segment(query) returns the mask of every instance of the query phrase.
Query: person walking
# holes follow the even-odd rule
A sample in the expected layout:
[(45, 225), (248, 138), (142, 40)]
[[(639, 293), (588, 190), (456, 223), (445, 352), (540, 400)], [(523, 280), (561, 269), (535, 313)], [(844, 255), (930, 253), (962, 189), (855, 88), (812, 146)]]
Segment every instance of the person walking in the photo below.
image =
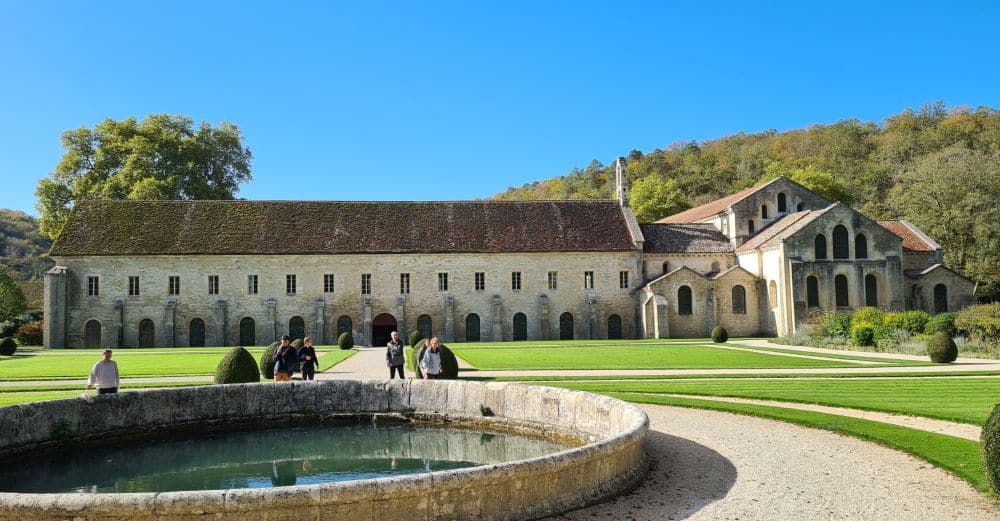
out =
[(404, 373), (405, 357), (405, 344), (401, 341), (398, 331), (392, 331), (390, 340), (387, 345), (386, 358), (387, 365), (390, 369), (390, 379), (394, 378), (397, 371), (400, 379), (405, 379)]
[(295, 364), (298, 360), (297, 352), (289, 343), (290, 337), (287, 335), (283, 335), (279, 346), (274, 355), (275, 366), (274, 369), (274, 378), (276, 382), (291, 381), (291, 378)]
[(435, 336), (430, 339), (427, 343), (429, 348), (425, 350), (419, 365), (423, 373), (424, 379), (438, 379), (440, 375), (441, 371), (440, 342), (439, 338)]
[(311, 337), (305, 337), (303, 340), (303, 346), (298, 353), (298, 357), (303, 380), (314, 380), (315, 370), (318, 363), (317, 355), (313, 345), (313, 341)]
[(86, 387), (88, 390), (96, 387), (99, 394), (106, 394), (117, 393), (120, 381), (118, 365), (116, 361), (112, 360), (112, 351), (110, 348), (103, 350), (102, 359), (94, 365), (89, 375)]

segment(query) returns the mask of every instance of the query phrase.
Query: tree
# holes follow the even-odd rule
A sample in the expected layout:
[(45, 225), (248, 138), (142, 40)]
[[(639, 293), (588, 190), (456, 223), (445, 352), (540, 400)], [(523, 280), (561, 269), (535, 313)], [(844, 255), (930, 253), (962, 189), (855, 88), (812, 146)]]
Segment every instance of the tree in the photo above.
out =
[(648, 223), (689, 208), (677, 184), (673, 179), (661, 180), (655, 176), (643, 177), (635, 182), (631, 190), (630, 199), (630, 204), (639, 222)]
[(64, 155), (50, 176), (41, 180), (36, 190), (41, 232), (51, 238), (57, 237), (76, 201), (90, 199), (233, 199), (240, 185), (251, 180), (251, 152), (242, 142), (243, 136), (236, 125), (224, 121), (216, 127), (202, 121), (196, 128), (193, 119), (178, 115), (155, 114), (138, 122), (134, 117), (119, 121), (107, 119), (93, 128), (83, 127), (62, 133), (61, 139)]
[(4, 322), (9, 321), (25, 313), (27, 305), (25, 297), (21, 289), (6, 271), (0, 269), (0, 322)]
[(821, 171), (810, 165), (803, 168), (790, 169), (780, 163), (770, 163), (765, 170), (765, 175), (760, 181), (767, 181), (782, 175), (832, 201), (850, 205), (853, 199), (847, 188), (835, 178), (833, 174)]
[(49, 238), (42, 236), (38, 230), (38, 223), (36, 219), (22, 212), (4, 209), (0, 209), (0, 270), (7, 269), (15, 280), (25, 280), (40, 279), (52, 265), (51, 259), (43, 257), (53, 242)]

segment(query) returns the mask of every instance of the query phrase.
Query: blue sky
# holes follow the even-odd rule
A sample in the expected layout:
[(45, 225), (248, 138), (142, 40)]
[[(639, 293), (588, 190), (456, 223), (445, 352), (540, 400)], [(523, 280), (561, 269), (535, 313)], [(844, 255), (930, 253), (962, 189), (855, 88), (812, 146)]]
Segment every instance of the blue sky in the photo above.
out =
[(632, 149), (649, 150), (681, 140), (703, 140), (740, 131), (779, 130), (849, 118), (873, 120), (938, 99), (951, 105), (1000, 106), (1000, 7), (997, 3), (829, 2), (522, 2), (506, 1), (306, 3), (198, 2), (66, 2), (0, 0), (0, 206), (33, 212), (35, 184), (58, 163), (60, 132), (102, 121), (165, 111), (215, 123), (226, 120), (239, 124), (254, 155), (254, 181), (242, 189), (239, 196), (256, 199), (465, 199), (489, 196), (510, 186), (561, 174), (596, 158), (606, 163)]

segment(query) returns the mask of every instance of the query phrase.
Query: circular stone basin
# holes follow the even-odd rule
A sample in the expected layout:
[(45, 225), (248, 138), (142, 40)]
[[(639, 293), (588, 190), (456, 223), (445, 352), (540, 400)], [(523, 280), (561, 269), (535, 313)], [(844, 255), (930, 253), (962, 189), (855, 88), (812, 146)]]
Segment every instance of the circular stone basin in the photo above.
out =
[[(551, 388), (499, 383), (394, 380), (375, 382), (340, 381), (212, 386), (146, 391), (0, 407), (0, 461), (10, 462), (0, 480), (0, 520), (43, 519), (120, 520), (261, 519), (386, 520), (411, 519), (529, 519), (556, 514), (613, 496), (641, 481), (648, 463), (641, 447), (649, 424), (645, 414), (632, 405), (603, 396)], [(353, 443), (356, 457), (339, 459)]]

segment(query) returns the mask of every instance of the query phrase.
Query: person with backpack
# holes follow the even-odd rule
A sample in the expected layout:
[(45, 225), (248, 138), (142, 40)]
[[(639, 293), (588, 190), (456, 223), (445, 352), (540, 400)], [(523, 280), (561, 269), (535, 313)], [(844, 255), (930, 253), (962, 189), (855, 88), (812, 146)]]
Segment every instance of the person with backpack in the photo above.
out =
[(293, 373), (295, 365), (298, 360), (298, 355), (294, 347), (289, 344), (290, 337), (284, 334), (281, 338), (281, 342), (274, 354), (274, 380), (277, 382), (290, 381)]
[(401, 341), (398, 331), (392, 331), (390, 340), (387, 345), (386, 358), (387, 365), (390, 369), (390, 379), (394, 378), (397, 371), (400, 379), (405, 379), (404, 373), (405, 357), (405, 344)]

